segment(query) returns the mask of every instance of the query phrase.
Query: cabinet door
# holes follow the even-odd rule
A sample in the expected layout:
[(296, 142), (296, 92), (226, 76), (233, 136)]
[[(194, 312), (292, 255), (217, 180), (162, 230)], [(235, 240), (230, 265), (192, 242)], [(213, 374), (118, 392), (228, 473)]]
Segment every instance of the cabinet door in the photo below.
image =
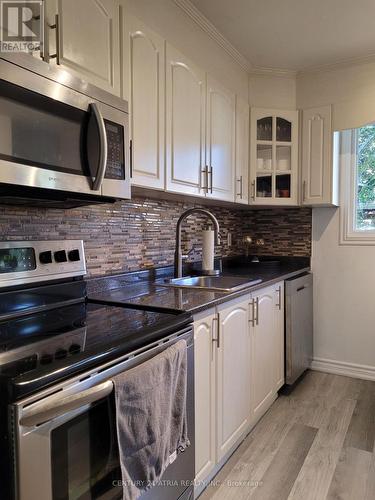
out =
[(235, 190), (235, 201), (239, 203), (248, 204), (249, 184), (249, 107), (247, 102), (237, 96), (236, 101), (236, 167)]
[(204, 158), (205, 102), (205, 73), (174, 48), (167, 43), (166, 56), (166, 129), (167, 133), (166, 170), (166, 190), (185, 194), (200, 195), (204, 196), (205, 192), (204, 185)]
[(130, 131), (132, 143), (132, 184), (139, 186), (160, 189), (164, 189), (164, 104), (165, 80), (164, 69), (165, 65), (164, 48), (164, 40), (145, 26), (135, 18), (125, 13), (123, 36), (123, 96), (129, 102), (130, 118)]
[(250, 153), (250, 203), (257, 205), (272, 205), (289, 206), (298, 204), (298, 112), (258, 108), (253, 108), (251, 112)]
[(194, 322), (195, 378), (195, 476), (197, 481), (203, 481), (213, 469), (215, 464), (215, 361), (213, 340), (214, 338), (214, 323), (217, 315), (212, 312), (200, 317)]
[(212, 78), (208, 75), (207, 80), (207, 118), (206, 141), (206, 162), (209, 168), (209, 187), (207, 196), (221, 200), (234, 201), (235, 154), (235, 96)]
[(284, 368), (285, 359), (284, 354), (285, 338), (284, 327), (285, 329), (284, 320), (285, 312), (284, 303), (284, 282), (280, 282), (274, 285), (275, 303), (275, 346), (277, 346), (275, 350), (275, 364), (276, 368), (275, 373), (275, 390), (277, 391), (284, 385), (285, 377), (285, 366)]
[[(118, 0), (47, 0), (46, 4), (47, 20), (50, 25), (55, 23), (55, 15), (58, 14), (58, 30), (49, 28), (49, 54), (58, 53), (58, 58), (49, 60), (51, 64), (59, 64), (63, 69), (76, 74), (90, 83), (114, 94), (120, 95), (120, 34), (119, 27), (120, 19)], [(58, 50), (56, 50), (56, 35), (59, 36)]]
[(332, 133), (331, 106), (325, 106), (303, 110), (302, 141), (302, 204), (311, 206), (318, 205), (338, 205), (338, 200), (335, 194), (335, 189), (338, 187), (333, 184), (335, 180), (333, 173), (334, 166), (332, 160)]
[(254, 421), (262, 416), (272, 402), (276, 393), (275, 384), (276, 377), (275, 375), (276, 353), (279, 349), (279, 344), (275, 342), (276, 323), (275, 318), (275, 286), (270, 286), (256, 292), (253, 298), (253, 311), (251, 319), (252, 326), (251, 359), (252, 409), (252, 417)]
[(250, 297), (246, 296), (232, 301), (217, 308), (218, 314), (218, 329), (216, 341), (217, 353), (217, 456), (218, 461), (226, 454), (247, 429), (250, 421), (250, 353), (249, 304)]

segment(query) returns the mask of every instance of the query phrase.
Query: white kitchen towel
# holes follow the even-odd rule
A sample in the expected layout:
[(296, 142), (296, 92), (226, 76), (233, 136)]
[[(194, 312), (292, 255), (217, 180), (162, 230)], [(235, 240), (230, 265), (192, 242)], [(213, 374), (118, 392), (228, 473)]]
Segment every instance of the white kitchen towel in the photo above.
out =
[(187, 387), (187, 345), (185, 340), (180, 340), (157, 355), (141, 364), (114, 377), (116, 408), (117, 432), (122, 475), (123, 495), (123, 500), (135, 500), (145, 491), (151, 488), (160, 478), (169, 464), (175, 460), (178, 453), (185, 450), (190, 443), (187, 432), (187, 411), (186, 407)]

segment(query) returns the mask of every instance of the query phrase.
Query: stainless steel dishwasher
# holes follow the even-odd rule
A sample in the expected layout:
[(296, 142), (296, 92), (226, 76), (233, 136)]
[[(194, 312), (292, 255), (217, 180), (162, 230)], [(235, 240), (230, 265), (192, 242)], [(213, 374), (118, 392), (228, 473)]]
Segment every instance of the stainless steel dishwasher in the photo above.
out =
[(291, 278), (285, 281), (285, 349), (286, 359), (285, 365), (286, 373), (285, 379), (287, 385), (292, 385), (311, 365), (313, 353), (313, 276), (310, 272), (295, 278)]

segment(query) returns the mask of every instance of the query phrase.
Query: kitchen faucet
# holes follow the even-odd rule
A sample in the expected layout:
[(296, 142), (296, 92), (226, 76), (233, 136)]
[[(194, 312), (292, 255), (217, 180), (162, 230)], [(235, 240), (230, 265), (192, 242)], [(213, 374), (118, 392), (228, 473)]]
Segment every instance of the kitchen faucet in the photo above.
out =
[(193, 214), (199, 214), (204, 215), (209, 218), (212, 222), (214, 226), (215, 238), (215, 244), (219, 245), (220, 243), (219, 224), (216, 218), (212, 213), (207, 210), (199, 208), (192, 208), (185, 211), (180, 217), (177, 223), (176, 232), (176, 243), (174, 265), (174, 275), (176, 279), (182, 277), (182, 264), (181, 241), (181, 226), (183, 221), (189, 216)]

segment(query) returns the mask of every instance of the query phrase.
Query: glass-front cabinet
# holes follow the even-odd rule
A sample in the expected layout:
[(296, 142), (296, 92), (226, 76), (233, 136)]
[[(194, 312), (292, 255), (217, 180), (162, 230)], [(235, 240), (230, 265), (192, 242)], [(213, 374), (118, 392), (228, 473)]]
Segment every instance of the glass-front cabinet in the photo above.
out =
[(297, 191), (298, 185), (298, 111), (284, 111), (260, 108), (251, 108), (251, 128), (250, 179), (250, 204), (261, 205), (298, 205), (298, 195)]

